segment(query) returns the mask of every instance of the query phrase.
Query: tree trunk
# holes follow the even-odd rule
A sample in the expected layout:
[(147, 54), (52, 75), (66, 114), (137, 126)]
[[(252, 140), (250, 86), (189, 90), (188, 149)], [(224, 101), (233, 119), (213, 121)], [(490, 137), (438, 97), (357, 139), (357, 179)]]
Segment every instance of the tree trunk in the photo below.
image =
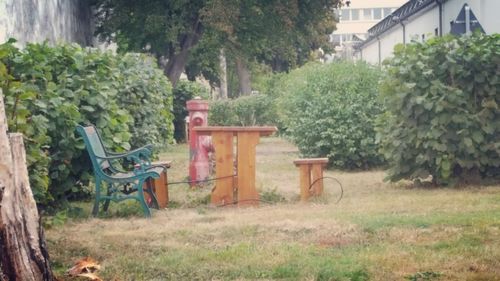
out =
[(239, 83), (239, 92), (240, 96), (244, 95), (248, 95), (251, 94), (251, 83), (250, 79), (251, 75), (246, 63), (243, 58), (237, 57), (236, 60), (236, 67)]
[(50, 267), (43, 230), (40, 226), (38, 212), (29, 183), (23, 139), (22, 134), (7, 134), (7, 124), (2, 93), (0, 88), (0, 280), (54, 280), (53, 274)]
[(164, 68), (164, 72), (171, 82), (173, 87), (175, 87), (181, 75), (185, 68), (190, 50), (193, 46), (197, 44), (202, 34), (202, 24), (198, 19), (194, 24), (192, 28), (192, 32), (185, 35), (183, 35), (181, 42), (179, 51), (173, 51), (170, 55), (166, 64)]
[(222, 99), (228, 99), (227, 77), (227, 65), (225, 53), (223, 47), (220, 51), (220, 56), (219, 54), (220, 62), (220, 89), (219, 98)]

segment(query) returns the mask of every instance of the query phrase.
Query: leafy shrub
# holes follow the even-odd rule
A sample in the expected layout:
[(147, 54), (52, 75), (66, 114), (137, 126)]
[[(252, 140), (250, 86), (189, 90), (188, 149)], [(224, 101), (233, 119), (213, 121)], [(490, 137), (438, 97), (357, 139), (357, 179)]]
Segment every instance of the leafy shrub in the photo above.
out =
[(434, 183), (443, 184), (483, 177), (500, 172), (500, 112), (498, 106), (500, 102), (500, 35), (487, 36), (479, 34), (469, 37), (452, 37), (434, 38), (423, 44), (419, 43), (396, 47), (394, 58), (387, 62), (388, 74), (381, 87), (381, 92), (388, 110), (378, 119), (378, 129), (382, 150), (390, 165), (388, 178), (393, 181), (401, 179), (425, 179), (431, 176)]
[(172, 141), (172, 125), (169, 121), (173, 119), (172, 110), (172, 92), (171, 85), (153, 59), (143, 54), (128, 53), (121, 57), (118, 62), (119, 74), (120, 74), (119, 83), (116, 87), (119, 107), (126, 109), (130, 114), (133, 120), (133, 126), (130, 127), (131, 136), (130, 143), (132, 147), (140, 147), (147, 144), (164, 145)]
[(307, 157), (328, 157), (333, 166), (343, 168), (366, 168), (378, 165), (384, 161), (379, 153), (375, 142), (374, 117), (382, 111), (382, 107), (377, 100), (377, 87), (381, 72), (364, 63), (339, 62), (331, 64), (310, 64), (291, 72), (277, 85), (282, 85), (283, 92), (281, 94), (279, 108), (283, 108), (280, 115), (287, 133), (300, 149), (301, 154)]
[(215, 100), (210, 102), (209, 107), (209, 112), (208, 121), (209, 125), (214, 126), (235, 126), (238, 124), (235, 111), (232, 106), (232, 100), (228, 99), (226, 100)]
[(209, 125), (238, 126), (275, 125), (276, 124), (277, 114), (275, 108), (275, 102), (270, 96), (258, 94), (260, 95), (243, 96), (235, 99), (213, 101), (210, 105), (209, 118)]
[(185, 117), (189, 115), (186, 107), (186, 102), (198, 96), (205, 100), (209, 96), (208, 91), (199, 84), (198, 83), (186, 80), (179, 80), (173, 92), (174, 99), (173, 102), (174, 126), (175, 127), (174, 138), (178, 141), (185, 140)]
[[(90, 165), (81, 139), (75, 134), (75, 126), (80, 123), (96, 125), (102, 134), (105, 146), (117, 152), (130, 149), (130, 141), (142, 137), (147, 140), (159, 140), (156, 136), (158, 131), (163, 132), (167, 138), (168, 125), (171, 120), (165, 112), (165, 108), (169, 108), (169, 93), (168, 83), (163, 76), (153, 75), (149, 73), (153, 66), (147, 67), (138, 58), (117, 56), (107, 52), (82, 48), (76, 45), (61, 45), (53, 48), (45, 44), (31, 44), (21, 51), (14, 47), (12, 41), (0, 46), (0, 85), (5, 96), (6, 109), (10, 131), (20, 132), (25, 135), (30, 182), (37, 202), (47, 204), (54, 200), (61, 201), (81, 194), (82, 188), (90, 178)], [(167, 119), (153, 123), (160, 127), (140, 132), (140, 127), (154, 116)], [(134, 106), (142, 103), (147, 104), (165, 98), (164, 102), (155, 102), (155, 108), (138, 113), (139, 108)], [(129, 129), (134, 125), (134, 120), (138, 128), (134, 130)], [(147, 80), (143, 82), (135, 82), (139, 79)]]

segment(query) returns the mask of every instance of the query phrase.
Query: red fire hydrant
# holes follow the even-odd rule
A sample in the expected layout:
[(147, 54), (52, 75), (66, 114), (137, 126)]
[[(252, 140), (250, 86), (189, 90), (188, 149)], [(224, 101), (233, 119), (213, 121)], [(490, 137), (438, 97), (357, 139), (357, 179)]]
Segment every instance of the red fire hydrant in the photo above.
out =
[(207, 101), (202, 100), (198, 97), (194, 99), (187, 101), (186, 105), (189, 113), (189, 136), (190, 158), (189, 172), (190, 180), (190, 184), (192, 187), (197, 185), (208, 178), (210, 169), (209, 160), (209, 152), (213, 151), (213, 147), (211, 143), (211, 138), (208, 136), (198, 136), (196, 132), (192, 129), (195, 127), (208, 125), (208, 112), (209, 106)]

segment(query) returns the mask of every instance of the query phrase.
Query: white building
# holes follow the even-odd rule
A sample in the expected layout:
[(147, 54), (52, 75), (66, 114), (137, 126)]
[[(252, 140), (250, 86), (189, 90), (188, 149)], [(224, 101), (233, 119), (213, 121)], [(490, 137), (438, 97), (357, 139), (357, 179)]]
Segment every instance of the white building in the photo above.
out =
[(336, 26), (337, 29), (331, 34), (330, 41), (335, 45), (336, 57), (350, 58), (353, 54), (353, 45), (360, 43), (368, 37), (368, 29), (384, 18), (388, 16), (408, 0), (351, 0), (349, 6), (345, 5), (336, 13), (339, 21)]
[(475, 29), (480, 29), (487, 34), (500, 33), (500, 17), (497, 15), (500, 10), (500, 0), (410, 0), (405, 4), (371, 28), (369, 30), (369, 35), (368, 39), (359, 45), (356, 54), (362, 59), (370, 63), (379, 64), (386, 58), (392, 56), (394, 46), (399, 43), (406, 44), (414, 41), (418, 41), (422, 42), (431, 37), (450, 33), (459, 34), (468, 33)]

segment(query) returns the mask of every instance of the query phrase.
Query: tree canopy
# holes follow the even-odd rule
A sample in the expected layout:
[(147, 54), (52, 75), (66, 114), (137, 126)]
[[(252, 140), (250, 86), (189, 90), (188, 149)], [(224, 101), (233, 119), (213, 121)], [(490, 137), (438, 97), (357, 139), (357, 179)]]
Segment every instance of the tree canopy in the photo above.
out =
[(203, 17), (204, 25), (216, 30), (224, 40), (220, 43), (237, 55), (251, 59), (255, 58), (272, 66), (274, 70), (286, 70), (297, 64), (302, 64), (307, 60), (310, 50), (321, 48), (328, 48), (327, 34), (331, 33), (335, 26), (332, 10), (339, 5), (338, 1), (305, 1), (257, 0), (235, 1), (212, 0), (212, 7), (203, 11)]
[[(215, 77), (217, 63), (213, 62), (218, 56), (220, 49), (224, 48), (230, 56), (238, 60), (241, 67), (245, 67), (244, 62), (256, 61), (268, 64), (276, 71), (287, 70), (306, 61), (311, 50), (327, 46), (327, 35), (333, 31), (334, 26), (333, 9), (342, 5), (342, 0), (169, 0), (146, 0), (142, 1), (124, 0), (93, 0), (97, 12), (97, 34), (104, 40), (117, 42), (119, 51), (136, 51), (153, 53), (163, 64), (165, 73), (174, 85), (191, 57), (196, 56), (195, 62), (190, 69), (196, 72), (210, 72)], [(194, 52), (189, 52), (199, 44), (204, 47)]]

